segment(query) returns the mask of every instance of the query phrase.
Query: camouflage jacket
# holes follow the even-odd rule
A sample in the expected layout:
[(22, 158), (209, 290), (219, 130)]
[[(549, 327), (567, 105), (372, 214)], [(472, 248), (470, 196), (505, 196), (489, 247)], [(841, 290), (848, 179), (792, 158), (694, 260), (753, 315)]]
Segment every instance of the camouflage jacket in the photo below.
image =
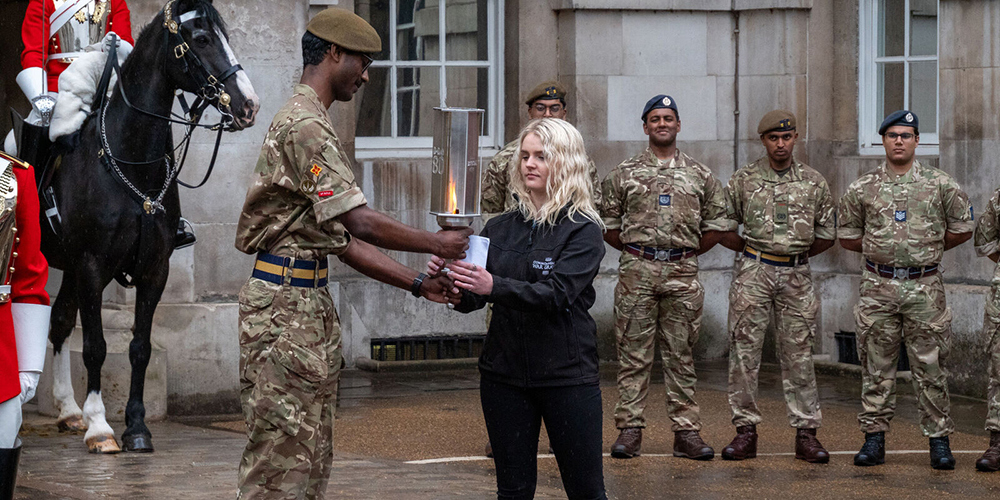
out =
[(277, 113), (264, 140), (251, 185), (248, 190), (244, 207), (238, 222), (236, 248), (245, 253), (265, 252), (305, 259), (321, 259), (331, 253), (339, 254), (346, 250), (350, 237), (346, 229), (335, 217), (366, 203), (366, 199), (355, 182), (350, 160), (338, 139), (326, 110), (313, 89), (306, 85), (300, 84), (295, 86), (293, 95)]
[(726, 218), (724, 187), (712, 173), (710, 169), (678, 150), (671, 160), (662, 165), (648, 147), (645, 151), (621, 163), (608, 174), (602, 184), (602, 216), (608, 230), (621, 230), (621, 243), (663, 248), (698, 248), (703, 230), (730, 231), (736, 229), (736, 222)]
[[(513, 192), (509, 189), (510, 175), (509, 169), (516, 163), (512, 161), (517, 152), (519, 144), (518, 139), (510, 142), (490, 160), (483, 174), (480, 208), (484, 215), (494, 216), (514, 207)], [(595, 208), (599, 208), (601, 200), (600, 189), (600, 184), (594, 162), (588, 158), (592, 187), (592, 197)]]
[(836, 234), (836, 205), (824, 177), (814, 169), (793, 159), (790, 170), (782, 176), (777, 174), (771, 166), (766, 156), (736, 171), (725, 189), (728, 217), (743, 226), (743, 236), (750, 246), (764, 252), (780, 255), (796, 255), (807, 251), (815, 239), (835, 240)]
[[(989, 201), (986, 209), (982, 212), (977, 220), (974, 235), (974, 243), (977, 254), (983, 257), (986, 257), (1000, 251), (1000, 188), (993, 195)], [(1000, 263), (994, 268), (993, 284), (1000, 284)]]
[(837, 234), (840, 239), (862, 239), (863, 253), (866, 258), (876, 263), (899, 266), (926, 266), (940, 262), (944, 249), (945, 231), (957, 234), (967, 233), (973, 230), (972, 210), (968, 197), (953, 178), (943, 171), (915, 161), (910, 170), (902, 176), (896, 176), (885, 161), (876, 169), (863, 175), (849, 186), (840, 203)]

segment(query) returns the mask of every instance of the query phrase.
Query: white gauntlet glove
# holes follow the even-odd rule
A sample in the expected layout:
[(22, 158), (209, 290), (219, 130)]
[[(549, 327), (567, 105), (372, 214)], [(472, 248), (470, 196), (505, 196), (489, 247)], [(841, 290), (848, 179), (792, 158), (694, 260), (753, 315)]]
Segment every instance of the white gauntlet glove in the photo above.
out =
[(21, 388), (21, 392), (20, 396), (22, 405), (34, 397), (40, 376), (40, 372), (31, 372), (21, 371), (19, 374)]
[(50, 318), (50, 306), (28, 303), (11, 303), (11, 311), (13, 322), (21, 388), (21, 403), (23, 404), (34, 396), (40, 376), (44, 366)]
[(47, 76), (41, 67), (29, 67), (18, 73), (16, 80), (22, 91), (32, 105), (32, 110), (26, 121), (34, 125), (48, 125), (56, 100), (55, 96), (46, 91), (47, 84), (46, 80)]

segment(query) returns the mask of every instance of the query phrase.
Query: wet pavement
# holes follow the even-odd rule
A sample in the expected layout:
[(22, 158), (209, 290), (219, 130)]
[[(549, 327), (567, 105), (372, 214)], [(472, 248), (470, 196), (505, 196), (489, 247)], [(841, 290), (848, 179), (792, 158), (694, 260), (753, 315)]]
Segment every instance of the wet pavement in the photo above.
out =
[[(715, 461), (699, 462), (671, 457), (673, 435), (666, 414), (662, 381), (651, 386), (642, 456), (630, 460), (604, 459), (608, 497), (620, 499), (682, 498), (926, 498), (931, 496), (996, 498), (1000, 493), (1000, 475), (975, 472), (974, 463), (987, 445), (988, 434), (982, 430), (985, 402), (955, 397), (951, 404), (958, 431), (950, 437), (959, 467), (954, 472), (930, 469), (926, 439), (920, 435), (914, 398), (909, 384), (900, 383), (897, 416), (887, 437), (887, 464), (871, 468), (854, 467), (852, 458), (864, 439), (856, 424), (860, 380), (851, 377), (819, 375), (824, 424), (818, 436), (833, 456), (829, 465), (812, 465), (794, 459), (794, 431), (788, 427), (776, 368), (767, 366), (762, 373), (760, 405), (766, 421), (759, 427), (759, 458), (741, 462)], [(353, 370), (344, 373), (335, 431), (336, 458), (327, 498), (391, 499), (488, 498), (496, 496), (493, 462), (482, 456), (486, 435), (478, 399), (478, 374), (472, 368), (463, 370), (376, 374)], [(28, 413), (22, 438), (25, 442), (16, 500), (132, 498), (136, 499), (202, 499), (235, 498), (236, 467), (244, 441), (239, 416), (173, 419), (150, 424), (157, 452), (149, 454), (90, 455), (81, 436), (58, 432), (53, 419)], [(734, 435), (726, 399), (726, 363), (699, 364), (698, 398), (704, 423), (703, 438), (719, 452)], [(554, 458), (546, 453), (547, 438), (540, 438), (539, 483), (536, 498), (565, 498)], [(612, 370), (603, 375), (605, 451), (617, 437), (612, 415), (617, 393)], [(119, 434), (123, 424), (111, 422)]]

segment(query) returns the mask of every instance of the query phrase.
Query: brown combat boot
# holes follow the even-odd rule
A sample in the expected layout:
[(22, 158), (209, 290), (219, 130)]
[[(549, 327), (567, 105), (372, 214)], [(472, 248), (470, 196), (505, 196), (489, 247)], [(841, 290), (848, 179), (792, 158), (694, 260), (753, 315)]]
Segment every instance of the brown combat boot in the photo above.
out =
[(673, 456), (687, 458), (697, 460), (711, 460), (714, 456), (714, 449), (707, 445), (700, 436), (699, 432), (694, 430), (683, 430), (681, 431), (676, 431), (673, 448)]
[(626, 459), (635, 457), (640, 455), (641, 444), (642, 440), (642, 428), (626, 428), (621, 430), (620, 434), (616, 441), (611, 448), (611, 456), (615, 458), (622, 458)]
[(816, 437), (816, 429), (797, 429), (795, 444), (795, 458), (804, 460), (810, 463), (829, 463), (829, 454)]
[(729, 445), (724, 448), (722, 452), (722, 458), (726, 460), (742, 460), (756, 457), (757, 451), (757, 434), (755, 425), (737, 426), (737, 434)]
[(991, 435), (989, 447), (982, 456), (976, 463), (977, 470), (985, 472), (995, 472), (1000, 470), (1000, 432), (996, 431), (991, 431)]

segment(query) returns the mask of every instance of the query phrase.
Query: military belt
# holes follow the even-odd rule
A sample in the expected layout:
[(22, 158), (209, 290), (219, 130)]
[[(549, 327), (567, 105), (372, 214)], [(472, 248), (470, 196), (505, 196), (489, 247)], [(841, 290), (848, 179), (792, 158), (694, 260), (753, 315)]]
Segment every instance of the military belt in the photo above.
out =
[(692, 257), (698, 253), (694, 248), (664, 249), (652, 247), (647, 247), (631, 244), (627, 244), (624, 249), (629, 253), (649, 260), (670, 261), (676, 261)]
[(915, 279), (923, 277), (936, 275), (938, 271), (938, 264), (920, 267), (895, 267), (890, 265), (876, 264), (871, 261), (866, 259), (866, 268), (870, 271), (884, 278), (899, 279)]
[(259, 252), (257, 256), (252, 276), (276, 284), (289, 284), (297, 287), (318, 288), (327, 286), (328, 268), (327, 260), (306, 260), (279, 256), (263, 252)]
[(746, 246), (743, 253), (745, 256), (763, 263), (780, 267), (792, 267), (808, 263), (808, 254), (804, 252), (796, 255), (779, 255), (766, 253), (749, 246)]

